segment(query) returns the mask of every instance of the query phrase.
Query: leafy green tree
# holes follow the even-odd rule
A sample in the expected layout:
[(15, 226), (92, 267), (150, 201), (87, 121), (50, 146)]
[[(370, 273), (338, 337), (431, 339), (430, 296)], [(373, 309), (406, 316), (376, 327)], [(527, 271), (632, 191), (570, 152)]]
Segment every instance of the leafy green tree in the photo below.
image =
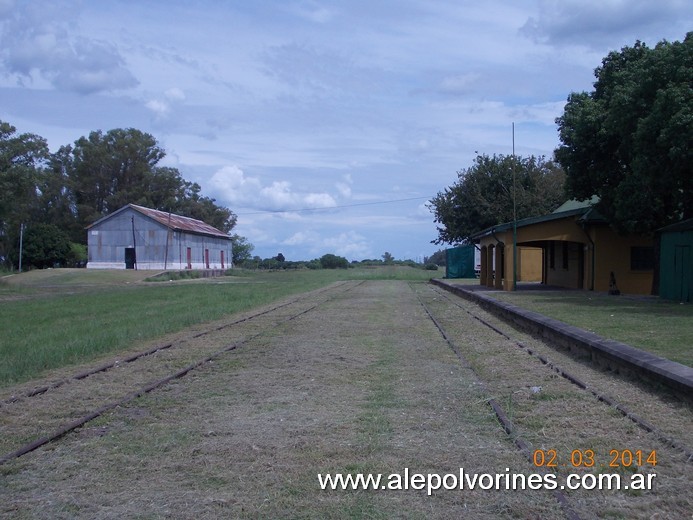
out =
[(433, 254), (429, 257), (424, 257), (424, 264), (434, 264), (438, 266), (446, 266), (447, 260), (447, 255), (446, 250), (440, 249)]
[(382, 256), (383, 262), (388, 265), (390, 265), (394, 264), (394, 258), (392, 254), (388, 252), (385, 252)]
[(59, 228), (52, 224), (47, 224), (39, 223), (28, 226), (24, 234), (22, 254), (22, 266), (38, 268), (40, 269), (57, 266), (64, 267), (69, 264), (73, 257), (73, 252), (71, 243), (68, 236)]
[(343, 257), (332, 254), (324, 254), (320, 259), (320, 265), (325, 269), (334, 269), (343, 268), (345, 269), (349, 267), (349, 263), (347, 259)]
[(156, 166), (166, 154), (152, 135), (131, 128), (126, 129), (114, 129), (104, 133), (100, 131), (91, 132), (87, 138), (83, 137), (77, 140), (72, 147), (63, 147), (60, 164), (65, 164), (68, 171), (68, 186), (72, 193), (78, 226), (82, 229), (96, 220), (128, 204), (132, 203), (187, 216), (203, 221), (227, 233), (236, 225), (236, 215), (229, 209), (216, 204), (216, 200), (202, 195), (200, 184), (184, 180), (176, 168)]
[(246, 238), (236, 234), (233, 235), (231, 235), (232, 247), (232, 254), (233, 264), (239, 266), (250, 260), (254, 247)]
[(14, 255), (19, 244), (20, 227), (22, 223), (27, 224), (35, 220), (39, 203), (38, 183), (41, 172), (45, 166), (49, 153), (46, 141), (39, 136), (27, 133), (16, 135), (16, 128), (5, 122), (0, 121), (0, 261), (7, 264)]
[(88, 250), (86, 245), (78, 243), (72, 242), (70, 244), (70, 251), (67, 262), (66, 267), (85, 267), (88, 259)]
[(693, 218), (693, 150), (693, 89), (693, 33), (688, 33), (683, 42), (660, 42), (653, 50), (640, 42), (609, 54), (595, 71), (596, 81), (592, 92), (571, 93), (562, 116), (557, 119), (561, 144), (554, 155), (567, 173), (567, 192), (570, 197), (584, 200), (596, 194), (600, 199), (598, 209), (617, 230), (631, 233), (652, 234), (659, 228), (683, 219)]
[(437, 244), (451, 244), (468, 242), (470, 237), (475, 233), (491, 226), (513, 220), (513, 198), (515, 199), (517, 219), (547, 214), (564, 202), (564, 186), (565, 174), (556, 164), (543, 158), (531, 156), (527, 158), (499, 155), (478, 155), (473, 166), (457, 173), (458, 179), (453, 185), (438, 193), (429, 203), (428, 207), (434, 214), (439, 237), (431, 242)]
[(72, 170), (70, 175), (74, 192), (78, 220), (81, 226), (85, 227), (97, 219), (112, 212), (129, 203), (141, 204), (146, 202), (145, 180), (152, 169), (165, 154), (151, 135), (132, 128), (128, 129), (113, 129), (104, 134), (101, 130), (91, 132), (89, 136), (78, 139), (72, 149)]
[(67, 234), (73, 242), (84, 242), (84, 229), (80, 226), (75, 213), (75, 202), (69, 176), (72, 162), (71, 147), (62, 146), (57, 152), (50, 155), (47, 167), (39, 171), (37, 179), (38, 201), (38, 208), (36, 216), (36, 222), (50, 223), (59, 227)]

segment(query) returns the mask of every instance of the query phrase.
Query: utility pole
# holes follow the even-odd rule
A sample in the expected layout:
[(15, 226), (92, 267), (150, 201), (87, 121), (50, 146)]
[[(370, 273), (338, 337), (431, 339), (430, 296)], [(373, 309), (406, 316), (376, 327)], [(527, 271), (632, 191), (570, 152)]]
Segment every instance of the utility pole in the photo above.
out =
[(517, 290), (517, 226), (516, 203), (516, 176), (515, 171), (516, 167), (515, 146), (515, 140), (514, 121), (512, 124), (512, 146), (513, 190), (513, 291)]
[(22, 263), (23, 243), (23, 235), (24, 225), (22, 222), (20, 225), (20, 237), (19, 258), (19, 273), (23, 272), (22, 271)]

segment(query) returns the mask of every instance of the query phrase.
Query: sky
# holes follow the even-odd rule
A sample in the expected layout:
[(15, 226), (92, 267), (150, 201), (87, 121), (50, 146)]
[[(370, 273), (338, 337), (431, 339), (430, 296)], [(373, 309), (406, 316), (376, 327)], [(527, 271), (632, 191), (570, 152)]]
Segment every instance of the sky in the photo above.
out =
[(641, 41), (652, 47), (662, 40), (681, 41), (693, 27), (693, 3), (688, 0), (323, 0), (129, 0), (85, 1), (0, 0), (0, 119), (25, 132), (45, 137), (52, 152), (98, 129), (133, 128), (152, 134), (167, 154), (158, 165), (176, 167), (186, 180), (199, 183), (203, 193), (239, 216), (234, 231), (254, 245), (253, 254), (265, 258), (282, 253), (287, 260), (310, 260), (331, 252), (350, 260), (379, 259), (387, 251), (397, 259), (422, 260), (442, 247), (431, 243), (438, 235), (427, 201), (458, 180), (457, 172), (472, 166), (477, 154), (508, 154), (514, 153), (550, 157), (559, 143), (556, 122), (570, 93), (592, 90), (595, 69), (609, 52)]

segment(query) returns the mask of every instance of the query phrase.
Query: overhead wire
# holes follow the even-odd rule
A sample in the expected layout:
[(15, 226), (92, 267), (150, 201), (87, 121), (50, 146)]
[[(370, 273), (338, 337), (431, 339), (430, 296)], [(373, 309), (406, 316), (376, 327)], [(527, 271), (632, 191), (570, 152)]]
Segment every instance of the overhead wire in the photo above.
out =
[(363, 206), (387, 204), (401, 202), (426, 199), (430, 199), (433, 197), (413, 197), (409, 198), (406, 198), (382, 201), (367, 202), (323, 207), (321, 207), (294, 209), (268, 210), (242, 213), (236, 213), (237, 216), (242, 216), (278, 213), (294, 213), (314, 211), (324, 211)]

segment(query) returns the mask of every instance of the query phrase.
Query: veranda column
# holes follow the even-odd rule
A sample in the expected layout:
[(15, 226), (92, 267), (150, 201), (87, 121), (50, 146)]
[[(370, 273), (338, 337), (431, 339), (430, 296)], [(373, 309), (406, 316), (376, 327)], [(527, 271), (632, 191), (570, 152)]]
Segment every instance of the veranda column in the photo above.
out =
[(489, 245), (487, 249), (487, 269), (486, 286), (491, 288), (493, 287), (494, 273), (493, 263), (494, 255), (493, 256), (494, 249), (494, 245)]
[(495, 283), (494, 285), (496, 289), (502, 289), (503, 275), (503, 245), (497, 244), (495, 248), (495, 261), (496, 271), (494, 279)]

